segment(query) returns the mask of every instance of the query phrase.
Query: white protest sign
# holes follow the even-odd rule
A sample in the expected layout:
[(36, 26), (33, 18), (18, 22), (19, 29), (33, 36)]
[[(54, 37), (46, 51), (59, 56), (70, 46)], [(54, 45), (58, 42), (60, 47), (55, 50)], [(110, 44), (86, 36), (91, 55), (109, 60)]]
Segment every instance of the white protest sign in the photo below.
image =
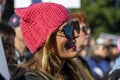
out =
[(14, 8), (21, 8), (28, 7), (30, 4), (35, 3), (41, 2), (41, 0), (14, 0)]
[(33, 2), (30, 0), (14, 0), (14, 8), (18, 8), (27, 7)]
[(66, 7), (67, 8), (80, 8), (81, 6), (81, 0), (42, 0), (42, 2), (52, 2), (60, 4)]
[(19, 8), (28, 7), (30, 4), (40, 2), (52, 2), (60, 4), (66, 7), (67, 8), (80, 8), (81, 6), (81, 0), (14, 0), (14, 8)]
[(0, 74), (7, 80), (11, 79), (10, 78), (10, 76), (7, 63), (4, 51), (2, 43), (1, 36), (0, 37)]
[(106, 33), (100, 33), (99, 36), (99, 38), (104, 40), (107, 36), (110, 40), (111, 38), (111, 43), (117, 45), (118, 40), (119, 36), (117, 35)]

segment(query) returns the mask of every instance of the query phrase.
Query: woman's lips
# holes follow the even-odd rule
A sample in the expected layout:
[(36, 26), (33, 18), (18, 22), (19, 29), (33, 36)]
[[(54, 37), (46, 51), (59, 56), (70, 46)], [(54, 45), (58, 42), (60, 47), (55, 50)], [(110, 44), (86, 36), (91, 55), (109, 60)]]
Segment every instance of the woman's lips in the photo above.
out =
[(75, 42), (70, 43), (66, 44), (65, 48), (66, 46), (66, 49), (71, 49), (76, 50), (76, 46)]

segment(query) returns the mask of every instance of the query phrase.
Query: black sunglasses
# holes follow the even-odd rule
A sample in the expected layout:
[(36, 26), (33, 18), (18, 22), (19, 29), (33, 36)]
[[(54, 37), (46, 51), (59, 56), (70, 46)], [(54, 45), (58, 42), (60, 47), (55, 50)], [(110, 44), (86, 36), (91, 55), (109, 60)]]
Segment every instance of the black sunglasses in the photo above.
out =
[(86, 26), (82, 26), (81, 28), (80, 26), (80, 30), (82, 30), (86, 35), (87, 33), (87, 31), (91, 29), (90, 28)]
[(84, 32), (85, 32), (90, 29), (90, 28), (86, 26), (83, 26), (79, 29), (82, 30)]
[(79, 34), (80, 30), (79, 23), (78, 21), (72, 21), (72, 22), (64, 26), (63, 30), (62, 30), (67, 38), (69, 39), (74, 37), (74, 30), (76, 30)]

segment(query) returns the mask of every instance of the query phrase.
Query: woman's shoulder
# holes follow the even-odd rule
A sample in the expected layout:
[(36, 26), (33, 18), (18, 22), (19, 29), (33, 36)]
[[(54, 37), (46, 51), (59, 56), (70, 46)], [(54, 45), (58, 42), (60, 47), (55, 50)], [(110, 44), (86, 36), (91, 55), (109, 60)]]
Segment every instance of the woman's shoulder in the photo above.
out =
[(42, 72), (39, 72), (39, 74), (36, 70), (30, 69), (18, 68), (14, 74), (11, 78), (10, 80), (52, 80), (50, 77)]
[(37, 71), (33, 70), (29, 70), (25, 72), (25, 80), (49, 80), (48, 76), (41, 72), (39, 74)]

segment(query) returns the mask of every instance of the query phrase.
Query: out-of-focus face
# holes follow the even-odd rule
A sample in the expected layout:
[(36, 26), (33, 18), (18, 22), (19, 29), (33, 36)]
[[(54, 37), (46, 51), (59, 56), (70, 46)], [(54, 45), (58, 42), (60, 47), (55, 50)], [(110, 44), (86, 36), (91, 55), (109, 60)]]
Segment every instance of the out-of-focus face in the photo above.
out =
[(98, 49), (97, 47), (94, 51), (94, 55), (97, 56), (104, 58), (106, 58), (108, 52), (106, 47), (102, 45), (98, 45)]
[[(88, 43), (88, 38), (90, 34), (90, 30), (89, 27), (85, 23), (80, 23), (80, 33), (79, 33), (79, 37), (76, 40), (77, 42), (76, 42), (77, 44), (76, 45), (77, 45), (77, 49), (78, 51), (81, 50), (81, 47), (85, 45)], [(85, 28), (86, 28), (86, 29)], [(85, 30), (84, 30), (85, 29)]]
[(111, 44), (111, 39), (109, 37), (105, 37), (104, 39), (104, 43), (107, 47), (108, 46)]
[(117, 47), (113, 47), (115, 48), (111, 48), (113, 49), (111, 50), (113, 55), (116, 55), (114, 56), (119, 55), (119, 50), (118, 52)]
[[(65, 58), (72, 58), (76, 56), (77, 55), (76, 52), (76, 37), (78, 37), (78, 32), (77, 31), (73, 29), (72, 33), (74, 33), (72, 38), (67, 38), (65, 35), (64, 31), (62, 31), (64, 27), (65, 28), (66, 25), (72, 21), (67, 21), (69, 22), (65, 22), (58, 30), (59, 30), (56, 34), (56, 46), (57, 52), (59, 57), (67, 59)], [(69, 29), (66, 31), (71, 31)]]

